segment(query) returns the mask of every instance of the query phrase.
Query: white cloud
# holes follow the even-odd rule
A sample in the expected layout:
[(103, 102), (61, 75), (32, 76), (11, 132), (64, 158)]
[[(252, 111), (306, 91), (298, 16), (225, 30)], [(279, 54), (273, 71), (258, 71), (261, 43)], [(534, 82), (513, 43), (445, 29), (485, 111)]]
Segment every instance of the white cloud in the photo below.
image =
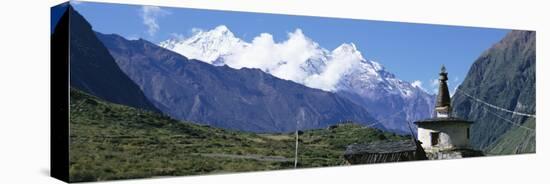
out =
[(160, 28), (160, 27), (157, 21), (158, 17), (160, 17), (169, 14), (169, 12), (160, 8), (161, 7), (153, 6), (142, 6), (141, 11), (141, 16), (143, 20), (143, 24), (147, 26), (147, 32), (150, 36), (154, 36), (156, 33)]
[(293, 81), (304, 84), (310, 87), (317, 88), (329, 91), (334, 90), (337, 83), (342, 75), (362, 59), (362, 57), (355, 55), (332, 56), (327, 62), (325, 67), (317, 74), (311, 74), (301, 68), (309, 61), (307, 60), (321, 56), (326, 50), (322, 49), (319, 45), (303, 34), (302, 29), (297, 29), (293, 32), (288, 33), (288, 39), (282, 42), (275, 42), (272, 35), (268, 33), (263, 33), (253, 39), (252, 42), (243, 47), (236, 47), (232, 50), (230, 55), (224, 56), (224, 63), (233, 68), (257, 68), (269, 73), (279, 78)]
[(327, 61), (327, 65), (325, 68), (320, 74), (314, 74), (308, 77), (305, 82), (305, 85), (310, 87), (317, 88), (329, 91), (333, 91), (341, 77), (348, 71), (352, 68), (355, 68), (361, 61), (363, 59), (361, 55), (344, 53), (336, 54), (332, 53), (331, 58)]
[(229, 56), (225, 57), (225, 63), (234, 68), (241, 68), (245, 67), (250, 68), (258, 68), (268, 72), (280, 78), (300, 82), (304, 81), (306, 74), (299, 66), (305, 62), (314, 55), (319, 53), (321, 51), (318, 45), (305, 36), (299, 28), (293, 32), (288, 33), (288, 40), (278, 43), (275, 42), (272, 35), (267, 33), (263, 33), (253, 39), (252, 42), (245, 47), (236, 48)]

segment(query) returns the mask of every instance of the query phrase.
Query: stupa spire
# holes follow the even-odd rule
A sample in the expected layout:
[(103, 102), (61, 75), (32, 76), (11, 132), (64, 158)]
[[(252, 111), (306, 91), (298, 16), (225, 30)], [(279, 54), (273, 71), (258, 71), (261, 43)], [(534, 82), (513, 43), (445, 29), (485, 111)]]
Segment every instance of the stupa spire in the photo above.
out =
[(450, 101), (451, 103), (451, 101), (447, 83), (448, 78), (447, 74), (448, 74), (444, 65), (442, 65), (441, 70), (439, 74), (439, 86), (438, 95), (437, 95), (435, 108), (437, 117), (450, 117), (451, 107)]

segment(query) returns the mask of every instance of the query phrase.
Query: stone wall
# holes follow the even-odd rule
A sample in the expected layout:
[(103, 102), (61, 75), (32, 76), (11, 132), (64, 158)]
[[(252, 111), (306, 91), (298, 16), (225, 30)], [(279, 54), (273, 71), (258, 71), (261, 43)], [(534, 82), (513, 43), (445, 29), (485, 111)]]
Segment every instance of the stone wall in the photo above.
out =
[[(422, 147), (428, 152), (433, 149), (436, 150), (441, 150), (455, 148), (469, 148), (468, 130), (470, 124), (466, 123), (462, 123), (454, 122), (455, 123), (448, 122), (443, 123), (439, 123), (425, 124), (418, 128), (418, 140), (422, 142)], [(440, 132), (438, 144), (432, 147), (431, 138), (431, 132)]]
[(456, 149), (454, 150), (448, 150), (433, 152), (426, 152), (426, 156), (431, 160), (451, 159), (462, 158), (473, 157), (484, 156), (484, 155), (481, 151), (469, 149)]

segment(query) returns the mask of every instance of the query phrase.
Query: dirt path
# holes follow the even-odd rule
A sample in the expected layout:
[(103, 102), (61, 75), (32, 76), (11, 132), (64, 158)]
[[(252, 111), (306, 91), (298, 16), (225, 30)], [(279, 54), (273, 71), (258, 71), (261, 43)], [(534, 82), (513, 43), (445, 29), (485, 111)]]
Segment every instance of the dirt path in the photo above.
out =
[(220, 157), (224, 158), (241, 159), (251, 159), (261, 161), (280, 162), (290, 162), (294, 160), (292, 159), (286, 158), (282, 156), (273, 156), (253, 155), (242, 155), (230, 154), (226, 154), (220, 153), (222, 154), (214, 153), (204, 153), (202, 154), (195, 154), (198, 155), (208, 157)]

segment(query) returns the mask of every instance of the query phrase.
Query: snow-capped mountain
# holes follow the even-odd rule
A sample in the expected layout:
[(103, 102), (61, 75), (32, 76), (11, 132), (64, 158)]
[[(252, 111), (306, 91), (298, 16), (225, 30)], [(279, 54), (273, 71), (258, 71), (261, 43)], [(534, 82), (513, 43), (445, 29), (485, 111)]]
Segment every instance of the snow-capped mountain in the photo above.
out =
[(244, 41), (238, 38), (225, 26), (221, 25), (209, 31), (198, 31), (187, 38), (175, 38), (161, 42), (159, 46), (179, 53), (191, 59), (195, 59), (215, 65), (227, 65), (233, 68), (256, 68), (280, 78), (293, 81), (309, 87), (333, 92), (366, 107), (387, 129), (399, 132), (407, 133), (409, 129), (407, 123), (419, 119), (430, 117), (433, 111), (434, 96), (408, 82), (400, 80), (393, 74), (385, 70), (381, 64), (371, 60), (365, 59), (354, 43), (344, 43), (331, 51), (324, 48), (303, 34), (300, 29), (288, 34), (288, 40), (276, 43), (270, 34), (263, 33), (249, 42)]
[(203, 61), (212, 64), (216, 60), (222, 56), (229, 54), (237, 48), (242, 47), (246, 47), (248, 43), (246, 43), (240, 39), (235, 37), (231, 31), (225, 26), (221, 25), (212, 30), (208, 31), (204, 31), (200, 30), (196, 31), (192, 37), (183, 40), (175, 39), (168, 40), (160, 43), (159, 46), (163, 47), (181, 54), (185, 56), (190, 59), (195, 59)]
[(383, 123), (385, 127), (396, 132), (408, 133), (409, 129), (407, 123), (424, 118), (431, 117), (433, 110), (435, 97), (428, 93), (418, 86), (414, 86), (409, 83), (396, 78), (394, 74), (388, 72), (378, 63), (373, 61), (363, 60), (358, 66), (352, 69), (342, 77), (338, 84), (336, 93), (358, 102), (369, 109), (369, 112), (375, 116), (379, 121)]

